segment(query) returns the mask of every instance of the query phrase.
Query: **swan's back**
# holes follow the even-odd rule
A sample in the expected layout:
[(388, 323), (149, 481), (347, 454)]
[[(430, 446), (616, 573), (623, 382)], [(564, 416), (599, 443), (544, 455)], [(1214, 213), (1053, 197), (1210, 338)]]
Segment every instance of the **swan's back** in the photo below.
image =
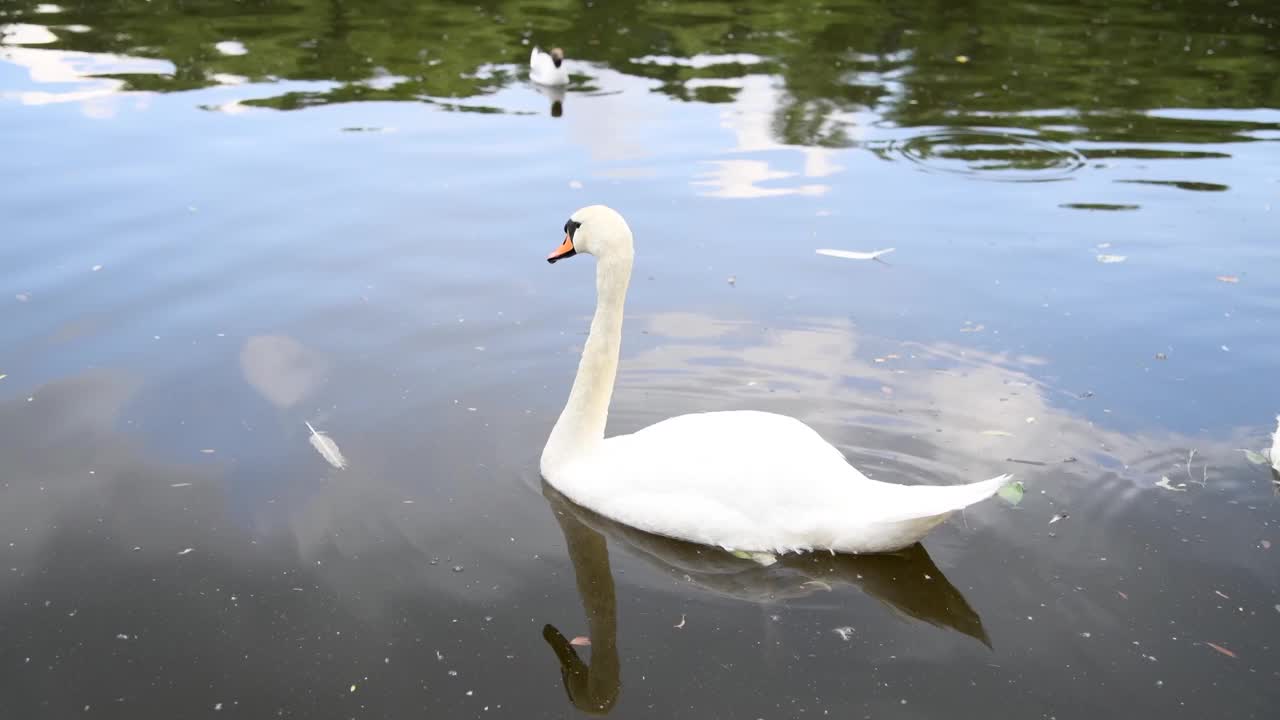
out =
[(535, 47), (531, 50), (530, 61), (530, 78), (533, 82), (543, 85), (555, 86), (568, 84), (568, 74), (564, 67), (557, 66), (552, 55)]
[(656, 424), (635, 433), (611, 438), (562, 469), (549, 471), (547, 479), (570, 498), (617, 521), (658, 534), (741, 550), (784, 551), (826, 548), (854, 552), (891, 550), (913, 543), (957, 509), (993, 493), (1000, 485), (979, 489), (976, 484), (955, 487), (907, 486), (876, 482), (865, 477), (815, 431), (794, 418), (764, 412), (740, 411), (682, 415)]

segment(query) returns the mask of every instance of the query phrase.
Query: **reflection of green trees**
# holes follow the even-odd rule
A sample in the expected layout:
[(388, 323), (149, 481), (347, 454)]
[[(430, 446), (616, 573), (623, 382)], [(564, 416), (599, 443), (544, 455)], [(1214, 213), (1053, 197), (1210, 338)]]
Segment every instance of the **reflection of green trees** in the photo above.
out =
[[(1255, 126), (1177, 122), (1134, 113), (1151, 108), (1280, 107), (1280, 6), (1269, 0), (1169, 0), (1154, 9), (1148, 0), (1063, 0), (1014, 4), (999, 0), (861, 0), (708, 2), (534, 0), (433, 0), (67, 0), (61, 14), (33, 15), (37, 0), (0, 0), (0, 11), (28, 22), (87, 25), (87, 33), (59, 33), (62, 48), (163, 58), (175, 64), (174, 75), (123, 77), (133, 88), (159, 91), (182, 90), (213, 84), (215, 73), (238, 75), (260, 82), (281, 79), (322, 82), (261, 102), (280, 108), (374, 99), (450, 101), (484, 96), (513, 81), (522, 70), (530, 42), (563, 45), (573, 60), (597, 63), (657, 81), (659, 91), (686, 101), (724, 102), (736, 96), (732, 82), (715, 83), (753, 72), (775, 75), (784, 94), (772, 127), (780, 141), (808, 145), (847, 145), (841, 113), (870, 108), (897, 125), (1041, 125), (1061, 139), (1221, 141)], [(757, 54), (763, 62), (702, 67), (635, 62), (646, 54), (679, 57), (734, 53)], [(243, 56), (221, 55), (213, 45), (233, 38), (250, 50)], [(691, 89), (687, 83), (695, 78), (711, 81)], [(1050, 111), (1028, 120), (1028, 110)]]

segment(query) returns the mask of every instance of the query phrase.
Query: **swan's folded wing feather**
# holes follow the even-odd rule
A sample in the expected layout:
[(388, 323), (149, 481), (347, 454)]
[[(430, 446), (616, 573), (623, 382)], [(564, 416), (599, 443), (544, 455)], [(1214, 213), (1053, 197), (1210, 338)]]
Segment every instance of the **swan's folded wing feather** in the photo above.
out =
[(954, 486), (908, 486), (872, 481), (853, 468), (839, 451), (810, 428), (794, 418), (762, 412), (738, 411), (677, 416), (631, 434), (610, 438), (549, 481), (573, 500), (614, 520), (653, 533), (739, 550), (784, 552), (828, 547), (860, 552), (892, 550), (913, 543), (955, 511), (991, 496), (1008, 480), (1005, 476), (974, 484)]

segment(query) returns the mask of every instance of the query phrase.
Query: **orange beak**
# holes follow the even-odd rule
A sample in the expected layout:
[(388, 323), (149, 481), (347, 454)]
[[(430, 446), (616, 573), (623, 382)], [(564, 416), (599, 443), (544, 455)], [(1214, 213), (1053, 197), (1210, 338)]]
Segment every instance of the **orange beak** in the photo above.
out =
[(571, 257), (576, 254), (571, 235), (566, 234), (563, 243), (547, 256), (548, 263), (554, 263), (559, 260)]

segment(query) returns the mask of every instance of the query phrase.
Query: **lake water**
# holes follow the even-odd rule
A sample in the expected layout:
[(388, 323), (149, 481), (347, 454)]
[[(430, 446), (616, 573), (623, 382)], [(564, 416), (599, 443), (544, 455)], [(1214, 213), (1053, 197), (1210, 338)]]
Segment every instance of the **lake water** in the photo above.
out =
[[(1138, 2), (553, 2), (132, 1), (47, 3), (0, 1), (0, 568), (0, 716), (8, 718), (551, 718), (606, 711), (616, 718), (1274, 717), (1280, 696), (1280, 506), (1270, 470), (1239, 450), (1269, 448), (1280, 399), (1280, 6), (1265, 0)], [(679, 412), (757, 407), (803, 418), (877, 480), (948, 485), (1013, 471), (1026, 488), (1020, 504), (994, 498), (956, 516), (907, 553), (876, 557), (790, 556), (772, 567), (616, 527), (543, 489), (537, 457), (567, 394), (594, 301), (590, 258), (547, 266), (568, 214), (592, 202), (618, 207), (636, 230), (637, 258), (609, 432), (625, 433)], [(562, 95), (537, 90), (525, 78), (530, 45), (564, 46), (573, 82)], [(307, 422), (330, 436), (349, 464), (337, 471), (313, 448)], [(822, 248), (895, 252), (870, 262), (815, 254)]]

